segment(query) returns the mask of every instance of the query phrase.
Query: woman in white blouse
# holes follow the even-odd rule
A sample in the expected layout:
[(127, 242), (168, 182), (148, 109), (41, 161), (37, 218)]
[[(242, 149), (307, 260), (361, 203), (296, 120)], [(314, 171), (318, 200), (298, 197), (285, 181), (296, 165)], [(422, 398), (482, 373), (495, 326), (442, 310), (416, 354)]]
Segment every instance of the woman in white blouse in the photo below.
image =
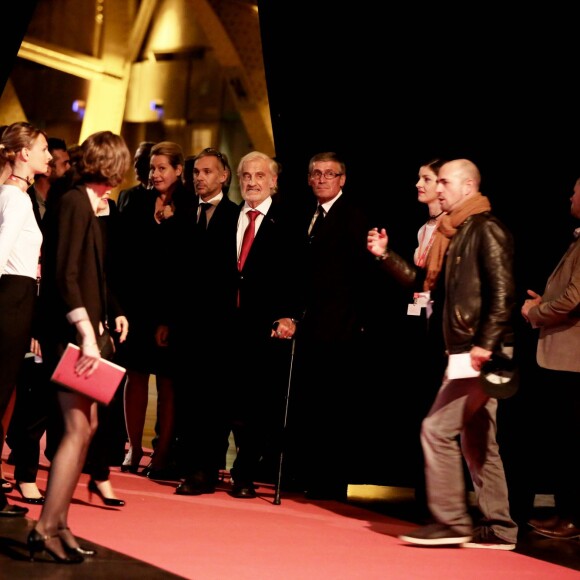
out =
[[(16, 385), (18, 374), (31, 341), (31, 328), (36, 296), (39, 259), (42, 235), (35, 218), (31, 201), (27, 189), (33, 181), (35, 174), (46, 173), (52, 157), (48, 150), (47, 138), (44, 132), (25, 122), (19, 122), (8, 126), (2, 134), (0, 145), (0, 169), (10, 168), (5, 181), (0, 187), (0, 419), (4, 417)], [(0, 517), (22, 516), (29, 510), (8, 504), (4, 491), (0, 487)], [(0, 452), (4, 437), (3, 429), (0, 425)]]

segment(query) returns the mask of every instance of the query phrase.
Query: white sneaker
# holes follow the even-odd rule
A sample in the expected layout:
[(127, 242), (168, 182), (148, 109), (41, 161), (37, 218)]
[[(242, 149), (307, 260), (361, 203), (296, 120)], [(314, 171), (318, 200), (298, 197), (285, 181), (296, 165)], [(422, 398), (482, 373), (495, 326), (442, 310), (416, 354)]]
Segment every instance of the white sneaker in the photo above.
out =
[(513, 550), (516, 548), (516, 544), (498, 537), (492, 529), (486, 526), (482, 526), (475, 529), (472, 540), (461, 544), (461, 547), (466, 548), (492, 549), (499, 550)]
[(417, 529), (410, 533), (398, 536), (400, 540), (413, 544), (429, 546), (438, 546), (463, 544), (471, 540), (471, 536), (458, 533), (452, 528), (443, 524), (435, 523)]

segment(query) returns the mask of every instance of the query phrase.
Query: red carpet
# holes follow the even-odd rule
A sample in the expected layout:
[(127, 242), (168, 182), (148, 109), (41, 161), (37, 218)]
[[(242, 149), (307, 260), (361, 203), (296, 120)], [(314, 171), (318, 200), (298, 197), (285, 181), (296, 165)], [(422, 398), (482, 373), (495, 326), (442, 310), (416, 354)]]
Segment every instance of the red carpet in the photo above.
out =
[[(175, 483), (151, 481), (139, 476), (121, 473), (117, 468), (111, 477), (117, 494), (128, 502), (124, 508), (106, 508), (95, 496), (93, 504), (88, 503), (87, 476), (83, 475), (76, 492), (69, 520), (72, 530), (78, 536), (189, 579), (202, 580), (300, 580), (318, 578), (377, 580), (443, 579), (472, 580), (482, 578), (498, 580), (520, 580), (579, 579), (580, 572), (512, 552), (450, 548), (419, 548), (403, 544), (395, 536), (415, 525), (351, 505), (334, 502), (308, 502), (298, 495), (282, 496), (281, 505), (273, 505), (273, 490), (271, 486), (260, 486), (258, 500), (235, 499), (226, 494), (227, 483), (213, 495), (186, 497), (173, 495)], [(41, 506), (30, 506), (29, 519), (38, 519)], [(44, 491), (47, 471), (43, 469), (39, 475), (39, 488)], [(12, 466), (4, 464), (4, 475), (12, 479)], [(8, 495), (15, 502), (19, 496), (15, 491)]]

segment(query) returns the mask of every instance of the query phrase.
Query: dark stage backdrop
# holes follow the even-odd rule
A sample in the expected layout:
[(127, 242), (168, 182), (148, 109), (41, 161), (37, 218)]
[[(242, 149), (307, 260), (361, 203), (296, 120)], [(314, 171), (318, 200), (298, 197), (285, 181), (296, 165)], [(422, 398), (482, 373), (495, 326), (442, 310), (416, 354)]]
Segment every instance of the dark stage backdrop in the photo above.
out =
[[(345, 156), (349, 172), (345, 189), (369, 209), (379, 226), (387, 226), (394, 247), (410, 257), (425, 210), (416, 200), (417, 167), (434, 156), (471, 158), (483, 172), (482, 192), (490, 198), (495, 212), (513, 231), (516, 242), (517, 313), (529, 287), (539, 291), (570, 240), (573, 223), (569, 215), (569, 200), (576, 177), (580, 175), (580, 111), (575, 87), (578, 67), (577, 34), (571, 9), (526, 6), (512, 14), (490, 3), (477, 2), (451, 10), (435, 2), (429, 8), (417, 3), (401, 3), (396, 9), (367, 2), (351, 3), (344, 9), (331, 0), (281, 1), (259, 0), (262, 40), (277, 158), (283, 168), (280, 183), (281, 195), (297, 203), (310, 194), (306, 181), (308, 159), (316, 152), (335, 149)], [(352, 389), (374, 402), (373, 418), (378, 423), (369, 430), (367, 420), (360, 448), (361, 479), (391, 480), (397, 477), (387, 465), (390, 453), (402, 464), (415, 433), (409, 431), (406, 417), (417, 387), (407, 380), (408, 396), (392, 395), (401, 389), (399, 376), (411, 363), (401, 355), (396, 328), (383, 334), (385, 354), (381, 370), (369, 381), (374, 387)], [(522, 431), (527, 412), (525, 392), (504, 405), (508, 432)], [(522, 324), (518, 337), (530, 368), (534, 365), (536, 335)], [(390, 451), (397, 444), (406, 448), (400, 452)], [(391, 348), (401, 357), (388, 357)]]
[(21, 0), (10, 5), (10, 16), (3, 19), (5, 22), (4, 30), (0, 36), (0, 95), (3, 91), (6, 83), (10, 75), (22, 41), (37, 3), (37, 0)]
[(511, 16), (487, 3), (472, 3), (459, 11), (444, 10), (438, 2), (428, 9), (414, 3), (399, 5), (388, 18), (378, 14), (373, 3), (351, 3), (346, 10), (330, 0), (259, 2), (264, 57), (277, 157), (283, 165), (283, 194), (297, 197), (306, 191), (307, 162), (311, 154), (324, 150), (340, 150), (348, 160), (348, 191), (378, 211), (377, 219), (392, 228), (414, 231), (425, 213), (416, 201), (417, 166), (435, 156), (470, 158), (479, 165), (483, 175), (482, 192), (490, 197), (496, 211), (519, 235), (541, 224), (528, 238), (550, 244), (543, 232), (548, 220), (565, 221), (573, 183), (580, 170), (580, 111), (575, 86), (578, 64), (577, 38), (573, 15), (560, 8), (521, 11)]

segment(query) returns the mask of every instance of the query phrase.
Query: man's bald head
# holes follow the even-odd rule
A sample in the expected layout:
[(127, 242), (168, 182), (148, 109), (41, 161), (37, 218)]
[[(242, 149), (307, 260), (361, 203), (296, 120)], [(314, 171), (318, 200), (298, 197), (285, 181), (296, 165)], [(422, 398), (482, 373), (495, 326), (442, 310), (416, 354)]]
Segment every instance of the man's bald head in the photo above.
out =
[(448, 162), (441, 166), (438, 176), (437, 183), (437, 192), (441, 203), (441, 207), (444, 211), (449, 212), (463, 204), (466, 200), (479, 193), (481, 178), (479, 170), (473, 162), (467, 159), (457, 159)]

